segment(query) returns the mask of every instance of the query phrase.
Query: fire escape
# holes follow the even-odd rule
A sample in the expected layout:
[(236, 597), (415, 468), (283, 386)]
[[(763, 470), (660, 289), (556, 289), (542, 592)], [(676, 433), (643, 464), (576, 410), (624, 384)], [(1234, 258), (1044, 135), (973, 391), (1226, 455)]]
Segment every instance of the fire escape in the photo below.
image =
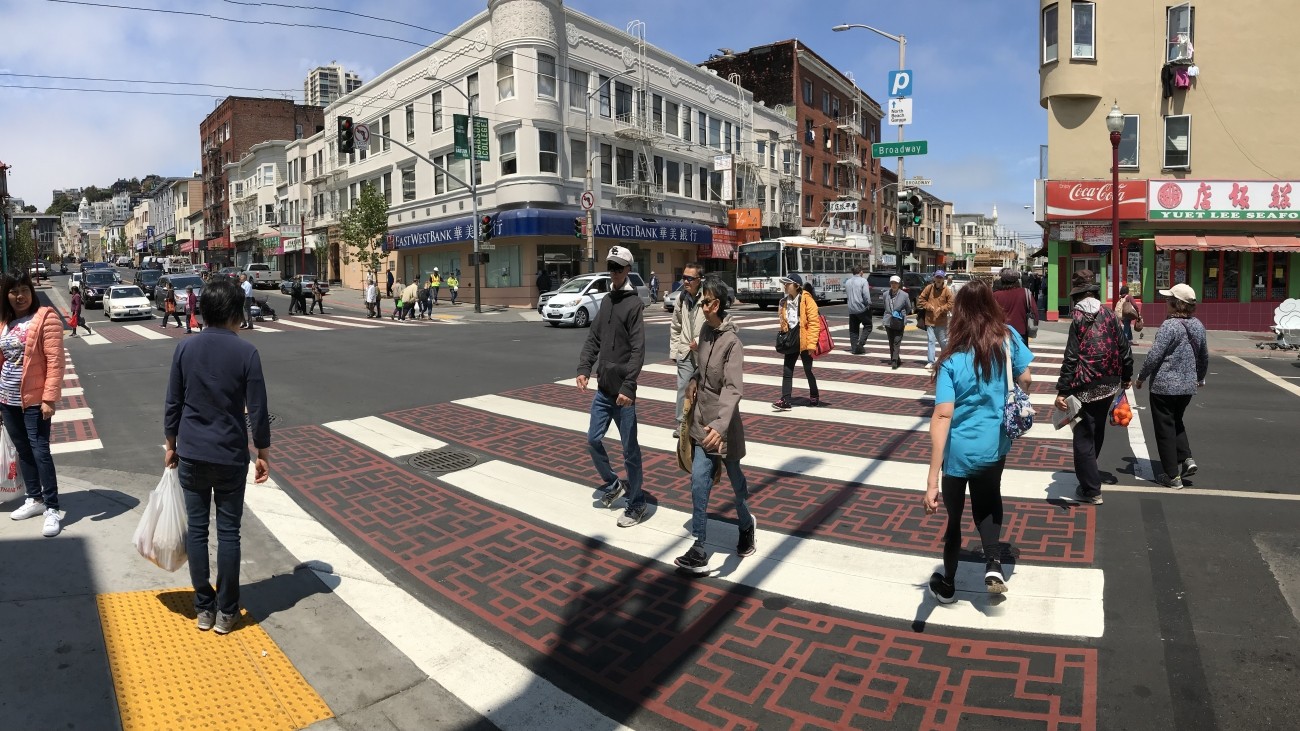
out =
[(841, 229), (847, 233), (860, 231), (859, 219), (863, 196), (860, 174), (864, 155), (857, 139), (862, 127), (864, 110), (861, 93), (854, 82), (855, 95), (842, 114), (835, 118), (836, 131), (832, 136), (835, 160), (835, 178), (837, 198), (848, 210), (842, 210), (830, 216), (829, 226)]
[(617, 138), (630, 142), (634, 146), (631, 177), (616, 180), (615, 202), (621, 207), (630, 210), (647, 210), (664, 200), (664, 190), (659, 171), (653, 169), (653, 148), (663, 137), (663, 122), (654, 120), (648, 101), (650, 94), (650, 81), (646, 55), (645, 23), (635, 19), (627, 25), (627, 33), (636, 40), (636, 57), (634, 61), (637, 71), (633, 93), (633, 104), (630, 110), (614, 114), (614, 133)]
[(735, 175), (734, 208), (759, 208), (764, 194), (759, 175), (759, 170), (764, 161), (758, 158), (755, 138), (753, 105), (745, 99), (739, 74), (733, 73), (728, 76), (728, 82), (734, 85), (738, 92), (737, 102), (739, 123), (737, 131), (737, 141), (734, 158), (734, 171)]
[(204, 149), (204, 156), (207, 162), (204, 179), (206, 197), (204, 201), (205, 217), (205, 229), (204, 233), (207, 238), (213, 238), (224, 232), (225, 226), (224, 204), (225, 200), (225, 187), (221, 171), (222, 165), (220, 144), (208, 143)]

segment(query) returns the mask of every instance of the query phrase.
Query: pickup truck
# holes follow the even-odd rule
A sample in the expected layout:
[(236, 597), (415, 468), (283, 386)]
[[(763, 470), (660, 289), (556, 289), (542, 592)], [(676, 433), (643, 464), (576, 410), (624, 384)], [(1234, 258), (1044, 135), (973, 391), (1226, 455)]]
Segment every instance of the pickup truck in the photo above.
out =
[(254, 288), (277, 288), (282, 280), (281, 272), (272, 268), (270, 264), (262, 263), (251, 263), (244, 269), (243, 273), (247, 275)]

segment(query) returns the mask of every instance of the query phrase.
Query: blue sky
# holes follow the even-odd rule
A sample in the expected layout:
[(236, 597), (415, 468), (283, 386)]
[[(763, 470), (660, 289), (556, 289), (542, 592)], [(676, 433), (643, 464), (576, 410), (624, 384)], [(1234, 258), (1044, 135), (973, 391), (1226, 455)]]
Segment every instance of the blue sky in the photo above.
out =
[[(907, 37), (907, 66), (915, 72), (914, 124), (906, 129), (907, 138), (929, 140), (929, 155), (909, 158), (905, 172), (934, 179), (933, 193), (954, 202), (957, 212), (990, 212), (995, 204), (1005, 225), (1028, 234), (1038, 230), (1024, 206), (1031, 203), (1040, 145), (1046, 138), (1046, 115), (1038, 103), (1036, 6), (1026, 3), (931, 0), (921, 4), (831, 0), (797, 3), (786, 0), (619, 0), (571, 0), (565, 4), (620, 28), (635, 18), (646, 22), (648, 41), (690, 61), (701, 62), (721, 46), (739, 50), (795, 36), (846, 73), (879, 102), (885, 97), (886, 73), (897, 66), (898, 44), (864, 30), (831, 32), (836, 23), (864, 23)], [(200, 17), (113, 9), (38, 0), (0, 0), (5, 36), (0, 55), (0, 85), (49, 86), (256, 95), (213, 88), (27, 78), (15, 74), (160, 80), (285, 90), (300, 96), (304, 74), (314, 66), (337, 60), (369, 79), (417, 50), (413, 45), (318, 29), (275, 27), (255, 22), (265, 20), (333, 25), (428, 43), (437, 37), (414, 29), (330, 13), (218, 0), (101, 0), (105, 3), (213, 14), (253, 22), (229, 23)], [(216, 103), (213, 98), (0, 88), (0, 159), (12, 166), (10, 192), (44, 209), (53, 188), (78, 187), (149, 174), (187, 175), (198, 167), (198, 124)], [(316, 0), (309, 4), (354, 10), (447, 32), (486, 6), (485, 0), (418, 1), (380, 0), (364, 4)], [(895, 139), (895, 128), (886, 127), (882, 138)]]

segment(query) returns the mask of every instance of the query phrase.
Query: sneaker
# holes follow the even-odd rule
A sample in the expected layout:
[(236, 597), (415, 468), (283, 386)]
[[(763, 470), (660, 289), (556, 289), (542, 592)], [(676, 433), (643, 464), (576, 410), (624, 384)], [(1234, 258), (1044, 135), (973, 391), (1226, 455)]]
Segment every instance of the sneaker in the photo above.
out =
[(900, 368), (902, 363), (898, 361), (894, 361), (891, 365), (891, 369), (896, 370)]
[(1174, 489), (1183, 489), (1184, 485), (1180, 476), (1172, 476), (1162, 473), (1156, 477), (1157, 484)]
[(641, 522), (644, 518), (647, 511), (647, 505), (643, 504), (638, 506), (629, 506), (619, 518), (617, 522), (618, 527), (631, 527)]
[(224, 635), (230, 633), (238, 623), (240, 617), (239, 613), (227, 614), (223, 612), (217, 612), (214, 630), (217, 634)]
[(755, 537), (757, 525), (756, 518), (749, 528), (742, 528), (739, 533), (739, 538), (737, 546), (737, 555), (741, 557), (746, 557), (754, 554), (756, 545)]
[(24, 504), (12, 512), (10, 516), (12, 520), (23, 520), (40, 515), (45, 512), (45, 507), (43, 502), (32, 498), (26, 498)]
[(934, 368), (934, 363), (932, 362), (928, 362), (924, 365), (924, 369), (928, 371), (932, 371)]
[(997, 561), (990, 561), (986, 563), (985, 585), (989, 594), (1002, 594), (1006, 592), (1007, 588), (1000, 563)]
[(681, 569), (694, 574), (702, 574), (707, 573), (708, 563), (708, 556), (697, 543), (684, 555), (675, 559), (675, 565)]
[(1193, 476), (1197, 473), (1198, 467), (1195, 461), (1191, 458), (1188, 458), (1183, 461), (1181, 468), (1180, 477), (1185, 478)]
[(672, 433), (672, 437), (673, 439), (677, 439), (679, 438), (680, 430), (680, 426), (676, 428), (675, 427)]
[(197, 613), (197, 620), (196, 625), (198, 630), (203, 631), (211, 630), (215, 622), (215, 610), (202, 610)]
[(784, 398), (772, 403), (773, 410), (779, 412), (790, 411), (792, 407), (790, 403), (787, 399)]
[(601, 497), (601, 502), (605, 508), (610, 508), (616, 500), (622, 496), (625, 492), (625, 485), (621, 479), (616, 479), (611, 485), (606, 487)]
[(42, 533), (44, 537), (56, 537), (61, 531), (61, 518), (57, 509), (47, 508), (44, 512), (44, 520)]
[(809, 406), (813, 407), (817, 407), (820, 405), (820, 401), (819, 397), (811, 397), (809, 401)]
[(955, 585), (951, 582), (946, 580), (941, 573), (936, 572), (932, 576), (929, 583), (929, 590), (934, 599), (941, 604), (951, 604), (956, 601), (955, 590)]
[(1082, 503), (1086, 503), (1090, 504), (1099, 505), (1103, 503), (1102, 495), (1100, 491), (1094, 494), (1086, 494), (1081, 487), (1076, 489), (1075, 495), (1077, 500)]

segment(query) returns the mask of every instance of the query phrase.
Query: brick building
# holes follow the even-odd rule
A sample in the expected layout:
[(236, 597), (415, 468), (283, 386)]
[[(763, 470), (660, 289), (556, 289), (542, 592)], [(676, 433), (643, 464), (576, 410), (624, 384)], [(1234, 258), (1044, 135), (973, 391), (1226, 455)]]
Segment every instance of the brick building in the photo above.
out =
[[(739, 74), (742, 85), (768, 106), (782, 105), (795, 110), (799, 142), (798, 162), (802, 197), (802, 232), (809, 235), (863, 234), (874, 241), (880, 204), (881, 165), (871, 157), (871, 144), (880, 140), (881, 107), (846, 76), (799, 40), (786, 40), (712, 58), (702, 65), (724, 76)], [(838, 214), (829, 213), (830, 201), (857, 202), (857, 211)]]
[(253, 145), (273, 139), (290, 140), (310, 136), (323, 129), (323, 111), (320, 107), (297, 104), (289, 100), (232, 96), (223, 100), (200, 124), (204, 229), (208, 238), (200, 245), (202, 250), (214, 252), (206, 257), (206, 261), (220, 261), (226, 258), (234, 259), (229, 228), (227, 192), (229, 188), (225, 173), (226, 165), (240, 160)]

